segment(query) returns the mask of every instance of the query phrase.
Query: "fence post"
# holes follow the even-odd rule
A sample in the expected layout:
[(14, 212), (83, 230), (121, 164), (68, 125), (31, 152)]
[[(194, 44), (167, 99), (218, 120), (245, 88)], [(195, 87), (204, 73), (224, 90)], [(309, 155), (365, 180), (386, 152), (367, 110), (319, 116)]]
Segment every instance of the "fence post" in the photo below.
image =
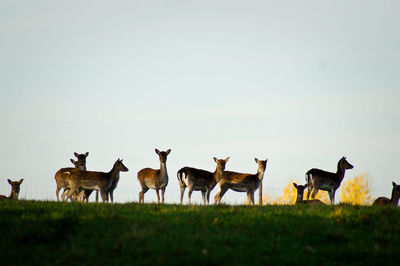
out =
[(262, 205), (262, 179), (259, 187), (259, 205)]

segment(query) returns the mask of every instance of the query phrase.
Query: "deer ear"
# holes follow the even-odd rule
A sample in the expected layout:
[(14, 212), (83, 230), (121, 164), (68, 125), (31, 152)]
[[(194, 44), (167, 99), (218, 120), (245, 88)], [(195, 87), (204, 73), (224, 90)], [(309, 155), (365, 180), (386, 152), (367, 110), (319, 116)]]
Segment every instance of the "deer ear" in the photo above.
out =
[(86, 158), (89, 154), (89, 152), (86, 152), (85, 155)]
[(157, 149), (155, 149), (155, 151), (159, 156), (160, 151)]
[(171, 151), (171, 149), (168, 149), (166, 152), (168, 155)]
[(397, 186), (396, 185), (396, 183), (394, 182), (392, 182), (393, 187)]
[(213, 159), (217, 164), (218, 159), (215, 157), (213, 157)]
[(297, 188), (297, 184), (295, 183), (293, 183), (293, 185), (296, 189)]
[(78, 157), (78, 153), (74, 152), (75, 157), (79, 158)]
[(75, 166), (75, 163), (78, 163), (72, 159), (70, 159), (71, 163), (73, 163)]
[(11, 186), (12, 182), (10, 179), (7, 179), (8, 182)]
[(22, 183), (24, 179), (20, 179), (19, 181), (20, 185)]
[(260, 161), (256, 158), (255, 157), (255, 162), (258, 163)]
[(225, 162), (228, 162), (230, 158), (231, 157), (227, 157), (225, 160)]

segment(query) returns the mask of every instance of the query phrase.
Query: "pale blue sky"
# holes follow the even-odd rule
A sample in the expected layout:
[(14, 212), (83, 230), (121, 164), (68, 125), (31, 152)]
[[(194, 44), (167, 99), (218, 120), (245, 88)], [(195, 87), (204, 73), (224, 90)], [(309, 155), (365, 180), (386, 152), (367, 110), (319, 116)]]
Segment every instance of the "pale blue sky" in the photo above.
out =
[[(284, 184), (293, 178), (304, 184), (304, 173), (313, 166), (335, 172), (338, 160), (344, 155), (356, 167), (345, 175), (349, 179), (362, 173), (369, 173), (373, 186), (373, 196), (390, 196), (392, 180), (400, 183), (399, 163), (400, 153), (400, 22), (398, 1), (176, 1), (0, 1), (0, 117), (1, 121), (0, 194), (8, 194), (10, 189), (6, 179), (24, 178), (20, 196), (29, 199), (56, 199), (54, 175), (59, 168), (69, 166), (74, 152), (89, 152), (87, 170), (109, 171), (117, 158), (121, 157), (130, 171), (122, 174), (115, 196), (117, 202), (137, 201), (140, 187), (135, 174), (142, 168), (160, 166), (154, 149), (172, 149), (167, 163), (170, 179), (166, 194), (166, 202), (179, 202), (179, 189), (176, 173), (183, 165), (214, 170), (215, 164), (211, 157), (231, 157), (226, 169), (244, 172), (256, 172), (254, 157), (269, 160), (264, 180), (264, 191), (272, 195), (281, 195)], [(246, 198), (246, 194), (229, 191), (222, 201), (241, 204)], [(145, 194), (145, 202), (156, 200), (154, 190)], [(200, 192), (193, 193), (195, 202), (200, 202)]]

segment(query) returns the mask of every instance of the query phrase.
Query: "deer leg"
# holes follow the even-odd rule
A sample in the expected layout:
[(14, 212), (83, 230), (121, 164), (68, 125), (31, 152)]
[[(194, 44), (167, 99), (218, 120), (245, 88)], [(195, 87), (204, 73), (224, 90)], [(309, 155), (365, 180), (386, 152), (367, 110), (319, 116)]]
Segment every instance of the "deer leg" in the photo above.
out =
[(220, 204), (220, 202), (223, 196), (226, 192), (228, 189), (228, 187), (223, 185), (221, 185), (220, 188), (220, 190), (216, 195), (214, 199), (215, 203), (214, 201), (215, 204)]
[(113, 203), (113, 190), (112, 190), (109, 192), (111, 203)]
[(139, 193), (139, 203), (144, 203), (144, 195), (148, 190), (150, 188), (146, 187), (142, 187), (142, 191), (140, 192)]
[(318, 190), (315, 186), (312, 192), (312, 196), (311, 194), (312, 199), (315, 199), (317, 192), (318, 194), (319, 188)]
[(210, 190), (211, 189), (207, 189), (206, 195), (207, 201), (207, 206), (209, 204)]
[(206, 191), (203, 191), (202, 189), (201, 194), (202, 192), (202, 197), (204, 205), (206, 205)]
[(100, 193), (103, 203), (106, 202), (108, 202), (108, 193), (106, 191), (102, 190), (100, 190)]
[(190, 206), (191, 202), (191, 197), (193, 190), (194, 189), (189, 187), (188, 196), (188, 201), (189, 201), (188, 203)]
[(314, 187), (313, 187), (309, 184), (307, 187), (307, 200), (309, 200), (309, 197)]
[(164, 199), (165, 191), (166, 188), (165, 187), (161, 189), (162, 203), (164, 203)]
[(64, 187), (63, 192), (61, 196), (61, 200), (64, 201), (68, 200), (66, 198), (66, 197), (68, 193), (69, 189), (70, 188), (65, 188)]
[(334, 204), (335, 190), (333, 189), (329, 191), (328, 192), (331, 204), (333, 205)]
[(56, 191), (57, 202), (58, 200), (59, 202), (59, 192), (61, 188), (57, 186)]
[(250, 195), (251, 205), (254, 205), (255, 202), (254, 197), (254, 192), (250, 192)]
[(180, 189), (181, 194), (180, 199), (180, 204), (182, 205), (184, 193), (186, 188), (185, 186), (181, 186)]
[(158, 204), (160, 203), (159, 189), (156, 189), (156, 192)]
[(67, 201), (69, 198), (71, 202), (76, 200), (75, 199), (74, 197), (73, 199), (73, 195), (76, 193), (75, 189), (70, 188), (69, 192), (68, 190)]
[[(83, 202), (84, 201), (88, 202), (89, 197), (93, 191), (94, 190), (84, 190), (83, 198)], [(98, 194), (98, 190), (96, 190), (97, 195)]]

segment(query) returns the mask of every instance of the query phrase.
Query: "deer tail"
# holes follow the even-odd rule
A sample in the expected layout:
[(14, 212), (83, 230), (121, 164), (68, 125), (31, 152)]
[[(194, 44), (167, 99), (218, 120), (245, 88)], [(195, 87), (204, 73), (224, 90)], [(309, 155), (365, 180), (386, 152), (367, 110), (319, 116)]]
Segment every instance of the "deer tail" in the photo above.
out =
[(184, 172), (183, 169), (180, 169), (177, 173), (177, 178), (180, 184), (184, 183), (183, 182), (183, 176)]

